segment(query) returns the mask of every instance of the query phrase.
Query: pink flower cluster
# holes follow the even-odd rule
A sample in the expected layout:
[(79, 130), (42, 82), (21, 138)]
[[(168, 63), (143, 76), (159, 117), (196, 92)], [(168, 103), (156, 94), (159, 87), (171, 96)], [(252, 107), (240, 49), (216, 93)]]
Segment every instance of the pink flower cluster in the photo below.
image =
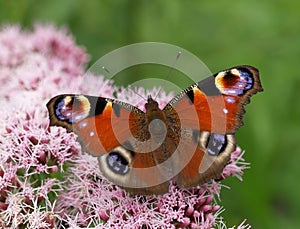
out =
[[(172, 184), (168, 193), (158, 196), (139, 196), (131, 197), (123, 190), (105, 179), (100, 172), (97, 159), (83, 152), (73, 133), (67, 133), (65, 129), (60, 127), (49, 127), (48, 115), (45, 105), (48, 100), (56, 94), (81, 92), (88, 93), (87, 89), (82, 87), (81, 82), (88, 56), (83, 48), (76, 45), (74, 40), (65, 29), (58, 29), (51, 25), (36, 25), (32, 32), (22, 30), (17, 26), (8, 25), (0, 28), (0, 172), (0, 228), (71, 228), (86, 227), (109, 228), (210, 228), (214, 227), (227, 228), (219, 216), (223, 209), (217, 204), (221, 188), (221, 183), (213, 181), (193, 189), (183, 189)], [(242, 157), (242, 151), (238, 148), (232, 155), (231, 161), (224, 170), (223, 177), (235, 176), (241, 179), (242, 172), (247, 166)], [(100, 95), (111, 97), (116, 90), (110, 82), (98, 76), (98, 80), (105, 88)], [(142, 107), (140, 100), (130, 91), (123, 91), (116, 96)], [(173, 95), (162, 92), (159, 99), (162, 105), (168, 102)], [(140, 88), (139, 94), (155, 93), (158, 89), (148, 92)], [(237, 228), (251, 228), (243, 222)]]

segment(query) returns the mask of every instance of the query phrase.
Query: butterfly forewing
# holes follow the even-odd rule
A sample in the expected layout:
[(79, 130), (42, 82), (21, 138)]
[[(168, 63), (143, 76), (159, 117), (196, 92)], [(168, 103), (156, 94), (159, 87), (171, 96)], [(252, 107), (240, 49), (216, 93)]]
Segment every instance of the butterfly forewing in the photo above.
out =
[(131, 138), (138, 132), (139, 127), (138, 122), (143, 122), (144, 113), (130, 104), (126, 104), (122, 102), (100, 97), (89, 96), (69, 94), (59, 95), (50, 100), (47, 105), (50, 116), (50, 125), (63, 126), (69, 131), (73, 131), (79, 136), (79, 140), (82, 144), (87, 152), (95, 156), (99, 156), (110, 151)]
[(180, 117), (180, 120), (183, 126), (189, 128), (194, 128), (195, 126), (199, 126), (201, 130), (216, 133), (233, 133), (243, 124), (242, 117), (245, 112), (243, 106), (249, 102), (252, 95), (262, 90), (259, 78), (258, 70), (250, 66), (239, 66), (221, 72), (207, 78), (193, 85), (182, 92), (169, 103), (176, 111)]

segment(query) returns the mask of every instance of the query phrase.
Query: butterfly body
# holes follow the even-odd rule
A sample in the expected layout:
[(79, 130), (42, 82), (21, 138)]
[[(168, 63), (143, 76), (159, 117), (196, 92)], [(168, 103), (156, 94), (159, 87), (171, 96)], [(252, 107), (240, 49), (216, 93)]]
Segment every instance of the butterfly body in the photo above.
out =
[(193, 187), (201, 184), (211, 179), (219, 179), (223, 169), (236, 147), (235, 132), (242, 124), (242, 116), (244, 112), (244, 105), (249, 102), (250, 95), (262, 90), (257, 69), (250, 66), (239, 66), (234, 68), (223, 71), (193, 85), (182, 92), (173, 99), (161, 110), (156, 100), (149, 96), (143, 111), (129, 104), (113, 99), (83, 95), (60, 95), (53, 98), (47, 104), (50, 116), (50, 125), (62, 126), (78, 134), (85, 151), (99, 158), (99, 166), (104, 176), (116, 184), (124, 188), (132, 194), (160, 194), (168, 191), (170, 180), (174, 180), (179, 185), (185, 187)]

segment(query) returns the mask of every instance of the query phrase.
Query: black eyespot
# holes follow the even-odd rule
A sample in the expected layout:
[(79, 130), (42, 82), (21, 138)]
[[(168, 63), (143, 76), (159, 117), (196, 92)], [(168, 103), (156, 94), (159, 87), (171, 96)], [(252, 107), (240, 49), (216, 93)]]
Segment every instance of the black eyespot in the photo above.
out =
[(110, 169), (114, 172), (118, 174), (125, 175), (127, 172), (128, 174), (129, 168), (128, 163), (125, 158), (121, 156), (118, 152), (111, 152), (107, 157), (107, 163)]
[(209, 138), (209, 140), (207, 146), (207, 150), (208, 154), (212, 156), (216, 156), (220, 154), (225, 148), (227, 144), (226, 135), (220, 134), (216, 134), (212, 133)]

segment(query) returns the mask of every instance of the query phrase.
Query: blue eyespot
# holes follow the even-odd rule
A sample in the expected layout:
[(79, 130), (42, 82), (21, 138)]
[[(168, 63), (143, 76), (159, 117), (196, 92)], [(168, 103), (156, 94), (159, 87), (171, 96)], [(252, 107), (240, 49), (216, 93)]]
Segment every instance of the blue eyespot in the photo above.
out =
[(69, 106), (65, 104), (64, 100), (60, 100), (56, 105), (55, 110), (55, 114), (58, 119), (62, 121), (66, 121), (70, 123), (72, 123), (73, 122), (72, 117), (72, 108)]
[(227, 142), (226, 141), (226, 136), (222, 134), (216, 134), (212, 133), (209, 138), (209, 140), (207, 146), (207, 151), (209, 155), (213, 156), (217, 156), (223, 151), (226, 146)]
[(118, 152), (111, 152), (107, 157), (107, 163), (110, 169), (114, 172), (118, 174), (125, 175), (127, 172), (128, 174), (129, 168), (128, 163), (125, 158), (121, 156)]
[(240, 76), (242, 80), (244, 83), (244, 91), (246, 91), (252, 88), (253, 84), (253, 78), (251, 74), (252, 73), (250, 73), (247, 71), (241, 71), (241, 76)]

